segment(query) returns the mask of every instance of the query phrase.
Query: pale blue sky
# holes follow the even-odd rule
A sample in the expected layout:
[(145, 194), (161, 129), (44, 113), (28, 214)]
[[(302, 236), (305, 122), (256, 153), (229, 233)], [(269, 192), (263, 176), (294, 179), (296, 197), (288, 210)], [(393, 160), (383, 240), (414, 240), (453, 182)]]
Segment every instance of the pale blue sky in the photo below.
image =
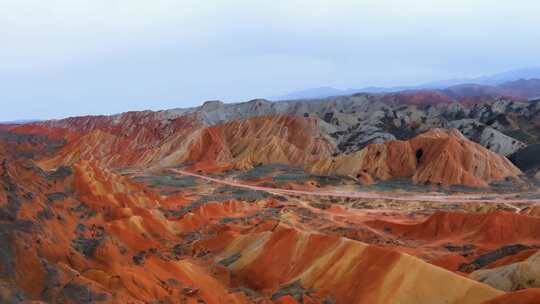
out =
[(159, 0), (0, 0), (0, 120), (39, 118), (57, 118), (71, 115), (116, 113), (129, 110), (160, 109), (198, 105), (205, 100), (241, 101), (257, 97), (273, 96), (308, 88), (323, 86), (342, 88), (356, 88), (374, 85), (382, 86), (407, 85), (449, 78), (471, 77), (514, 69), (540, 65), (540, 34), (538, 17), (540, 1), (534, 0), (285, 0), (184, 1)]

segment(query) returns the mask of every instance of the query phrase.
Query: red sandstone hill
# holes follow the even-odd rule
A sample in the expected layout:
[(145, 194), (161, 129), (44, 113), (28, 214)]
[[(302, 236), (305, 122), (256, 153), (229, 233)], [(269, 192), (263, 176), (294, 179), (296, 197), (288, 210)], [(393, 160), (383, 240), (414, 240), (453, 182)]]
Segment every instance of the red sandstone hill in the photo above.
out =
[(514, 213), (498, 211), (484, 214), (457, 212), (436, 212), (423, 222), (415, 224), (405, 224), (380, 221), (375, 221), (369, 224), (382, 230), (384, 227), (391, 228), (393, 234), (398, 235), (403, 238), (408, 238), (424, 240), (430, 240), (447, 241), (460, 243), (479, 244), (501, 246), (504, 244), (509, 244), (517, 240), (524, 244), (535, 244), (540, 226), (540, 218), (527, 216)]
[[(185, 144), (190, 141), (191, 137), (196, 136), (195, 132), (201, 128), (200, 122), (190, 116), (168, 119), (161, 112), (131, 112), (116, 116), (87, 117), (71, 118), (59, 121), (53, 121), (40, 124), (37, 128), (48, 128), (54, 132), (62, 132), (56, 130), (62, 130), (67, 133), (68, 143), (55, 155), (39, 163), (45, 168), (53, 168), (63, 165), (69, 165), (82, 160), (92, 160), (109, 167), (145, 167), (153, 165), (173, 157), (185, 148)], [(175, 164), (176, 159), (171, 163)]]
[[(424, 129), (420, 127), (447, 126), (450, 120), (473, 120), (479, 124), (490, 122), (507, 131), (526, 130), (521, 136), (534, 139), (538, 104), (497, 100), (498, 93), (482, 87), (456, 87), (451, 91), (407, 92), (400, 94), (286, 104), (257, 100), (237, 105), (209, 102), (199, 109), (132, 112), (111, 116), (91, 116), (0, 127), (0, 303), (43, 301), (47, 303), (399, 303), (469, 303), (473, 304), (536, 303), (539, 296), (537, 288), (509, 293), (515, 289), (538, 286), (540, 220), (535, 208), (498, 200), (483, 202), (396, 202), (389, 199), (339, 199), (258, 192), (181, 177), (160, 169), (181, 165), (210, 174), (228, 169), (248, 170), (263, 164), (288, 164), (316, 174), (349, 176), (365, 183), (403, 179), (416, 183), (485, 187), (494, 182), (520, 177), (521, 172), (506, 159), (472, 142), (456, 130)], [(347, 137), (364, 136), (363, 150), (342, 150), (339, 144), (348, 143)], [(412, 125), (427, 132), (418, 135), (407, 127)], [(482, 212), (501, 209), (510, 211)]]
[(72, 164), (80, 160), (92, 160), (109, 167), (164, 167), (190, 163), (192, 169), (212, 172), (229, 168), (248, 169), (261, 164), (279, 163), (303, 167), (316, 174), (353, 176), (368, 183), (378, 180), (387, 180), (395, 178), (410, 178), (412, 182), (446, 185), (464, 185), (474, 187), (486, 187), (489, 183), (519, 176), (522, 172), (504, 158), (467, 139), (456, 130), (433, 129), (408, 141), (392, 141), (382, 144), (371, 144), (359, 152), (332, 157), (337, 150), (332, 138), (322, 132), (317, 119), (285, 115), (258, 117), (211, 126), (204, 126), (188, 116), (164, 121), (158, 113), (129, 113), (117, 118), (82, 118), (50, 123), (54, 134), (60, 134), (63, 127), (69, 127), (68, 143), (54, 156), (40, 161), (41, 167), (50, 168)]
[[(160, 301), (171, 303), (259, 303), (296, 303), (296, 294), (313, 303), (323, 303), (326, 298), (337, 303), (385, 303), (392, 302), (415, 303), (419, 301), (455, 303), (479, 303), (499, 297), (503, 292), (424, 262), (416, 258), (390, 250), (367, 245), (357, 241), (305, 231), (268, 221), (257, 212), (269, 202), (263, 200), (256, 204), (233, 202), (197, 206), (181, 218), (166, 217), (163, 210), (174, 206), (174, 201), (167, 201), (151, 190), (89, 162), (83, 161), (74, 165), (71, 170), (39, 174), (36, 170), (15, 162), (7, 162), (0, 171), (2, 189), (10, 194), (5, 205), (0, 206), (0, 229), (10, 234), (0, 239), (4, 254), (0, 255), (0, 299), (20, 299), (70, 303), (95, 302), (129, 303)], [(232, 217), (246, 218), (257, 224), (220, 221)], [(439, 287), (430, 285), (434, 281), (445, 283)]]
[[(439, 268), (434, 268), (413, 257), (404, 254), (346, 239), (301, 231), (285, 226), (280, 226), (271, 231), (266, 231), (235, 236), (227, 231), (215, 238), (196, 243), (198, 250), (206, 250), (219, 253), (215, 260), (224, 259), (239, 253), (239, 257), (228, 266), (234, 276), (233, 284), (243, 285), (256, 290), (276, 290), (280, 284), (293, 284), (300, 281), (303, 288), (313, 290), (322, 298), (328, 297), (339, 303), (479, 303), (496, 297), (501, 292), (491, 289), (485, 289), (482, 285)], [(427, 281), (445, 282), (445, 285), (426, 287)]]
[(231, 166), (241, 169), (248, 169), (260, 164), (279, 163), (293, 165), (303, 165), (322, 157), (328, 157), (335, 151), (335, 147), (317, 127), (317, 120), (309, 118), (286, 116), (274, 116), (272, 117), (260, 117), (227, 123), (210, 127), (204, 130), (199, 140), (190, 146), (187, 161), (196, 163), (198, 167), (202, 167), (206, 164), (214, 164), (214, 166)]
[(80, 160), (92, 160), (109, 167), (125, 167), (172, 166), (187, 162), (194, 164), (193, 168), (209, 170), (220, 170), (224, 168), (234, 167), (243, 169), (252, 167), (258, 164), (277, 163), (300, 165), (311, 162), (320, 157), (328, 157), (335, 151), (335, 147), (327, 137), (318, 129), (317, 120), (308, 118), (283, 115), (259, 117), (212, 126), (204, 126), (188, 116), (162, 122), (159, 114), (132, 114), (125, 118), (97, 118), (96, 121), (85, 118), (67, 120), (63, 122), (51, 122), (49, 126), (56, 130), (69, 127), (70, 132), (77, 134), (69, 137), (70, 141), (53, 157), (40, 161), (42, 167), (49, 168), (72, 164)]
[(313, 164), (309, 165), (310, 171), (322, 174), (336, 174), (354, 176), (365, 179), (365, 176), (381, 180), (388, 180), (394, 178), (407, 177), (416, 183), (428, 183), (446, 185), (465, 185), (475, 187), (486, 187), (489, 183), (507, 178), (517, 178), (522, 172), (503, 156), (498, 155), (467, 139), (458, 130), (433, 129), (408, 141), (393, 141), (382, 144), (373, 144), (356, 153), (321, 160)]
[(530, 98), (540, 97), (540, 79), (521, 79), (515, 81), (509, 82), (496, 86), (473, 84), (464, 84), (452, 86), (445, 89), (435, 90), (422, 90), (406, 91), (387, 94), (383, 96), (382, 100), (387, 103), (405, 105), (430, 105), (447, 104), (455, 102), (468, 104), (473, 103), (491, 103), (500, 98), (504, 98), (512, 100), (526, 100)]
[(451, 103), (456, 102), (456, 100), (443, 92), (439, 91), (423, 90), (418, 91), (404, 92), (389, 94), (385, 95), (382, 100), (383, 102), (391, 104), (412, 105), (428, 105), (447, 104)]
[[(480, 304), (489, 301), (529, 300), (536, 292), (509, 294), (386, 246), (381, 247), (327, 232), (336, 228), (368, 233), (371, 227), (347, 220), (344, 208), (335, 207), (317, 213), (304, 205), (303, 199), (263, 197), (248, 201), (233, 199), (220, 200), (215, 191), (201, 199), (209, 189), (197, 187), (174, 195), (160, 192), (114, 172), (111, 168), (141, 162), (140, 167), (147, 168), (155, 164), (176, 164), (181, 160), (192, 160), (194, 168), (215, 169), (227, 164), (241, 168), (277, 161), (305, 165), (315, 158), (332, 160), (333, 146), (319, 131), (316, 120), (285, 116), (256, 118), (192, 130), (186, 127), (187, 140), (174, 132), (166, 137), (138, 127), (136, 120), (126, 132), (125, 142), (113, 122), (103, 127), (82, 125), (71, 129), (53, 127), (54, 134), (67, 133), (67, 145), (50, 147), (46, 134), (48, 126), (28, 127), (36, 136), (8, 138), (0, 143), (0, 303), (18, 300), (57, 303), (144, 303), (160, 301), (167, 303), (375, 303), (462, 303)], [(434, 215), (423, 224), (395, 225), (392, 233), (401, 233), (419, 242), (462, 234), (477, 241), (496, 242), (524, 241), (535, 238), (539, 227), (535, 217), (498, 213), (484, 216)], [(374, 161), (373, 174), (397, 174), (390, 159), (398, 159), (398, 168), (419, 170), (424, 156), (433, 161), (441, 161), (428, 144), (442, 140), (454, 154), (467, 156), (469, 144), (450, 132), (438, 130), (412, 140), (369, 146), (364, 152)], [(46, 165), (68, 165), (48, 172), (35, 165), (36, 158)], [(192, 125), (185, 121), (170, 121), (172, 129)], [(464, 160), (449, 153), (449, 159), (468, 169)], [(149, 152), (136, 149), (138, 144)], [(419, 157), (417, 147), (424, 149)]]

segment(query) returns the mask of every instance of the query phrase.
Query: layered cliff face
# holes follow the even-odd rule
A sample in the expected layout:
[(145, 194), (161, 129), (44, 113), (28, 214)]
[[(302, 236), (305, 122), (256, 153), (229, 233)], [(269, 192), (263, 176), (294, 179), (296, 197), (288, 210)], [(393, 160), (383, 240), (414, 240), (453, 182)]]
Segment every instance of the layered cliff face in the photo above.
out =
[(458, 184), (478, 186), (485, 186), (494, 181), (499, 181), (505, 178), (517, 178), (522, 172), (507, 159), (467, 139), (458, 131), (454, 129), (448, 130), (433, 129), (411, 140), (411, 145), (418, 160), (418, 168), (413, 177), (413, 181), (417, 182), (421, 182), (449, 184)]
[(410, 178), (414, 183), (426, 183), (448, 185), (458, 184), (476, 187), (486, 187), (489, 183), (507, 178), (517, 178), (522, 172), (508, 160), (468, 140), (456, 130), (433, 129), (408, 141), (393, 141), (382, 144), (369, 145), (365, 149), (353, 154), (320, 160), (310, 166), (310, 171), (322, 174), (336, 174), (354, 176), (361, 178), (366, 174), (376, 179), (383, 180), (404, 177)]
[(195, 167), (216, 170), (231, 167), (242, 169), (253, 167), (258, 164), (277, 163), (299, 165), (313, 161), (319, 157), (329, 156), (337, 150), (330, 137), (324, 134), (318, 127), (318, 120), (314, 119), (284, 115), (258, 117), (212, 126), (204, 126), (192, 117), (181, 117), (165, 123), (156, 119), (162, 119), (157, 115), (132, 115), (137, 117), (123, 121), (121, 118), (98, 122), (93, 121), (84, 123), (79, 121), (54, 122), (50, 125), (55, 128), (69, 128), (70, 132), (77, 133), (59, 152), (51, 158), (42, 160), (40, 164), (45, 168), (49, 168), (76, 163), (80, 160), (92, 160), (109, 167), (148, 167), (157, 166), (162, 167), (179, 165), (183, 163), (194, 163)]
[(55, 156), (39, 163), (45, 168), (52, 168), (62, 165), (69, 165), (82, 160), (93, 160), (109, 167), (148, 167), (168, 158), (174, 158), (174, 153), (178, 153), (195, 133), (201, 126), (200, 122), (189, 115), (170, 119), (166, 114), (159, 112), (132, 112), (117, 116), (103, 117), (83, 117), (42, 123), (41, 125), (54, 130), (66, 130), (68, 142)]
[(322, 133), (318, 127), (318, 121), (314, 119), (280, 115), (271, 117), (267, 116), (232, 122), (207, 128), (202, 133), (198, 142), (193, 143), (190, 147), (190, 151), (187, 160), (191, 162), (198, 163), (197, 167), (204, 167), (204, 164), (213, 162), (217, 165), (225, 166), (229, 165), (239, 169), (248, 169), (261, 164), (276, 163), (301, 166), (322, 157), (328, 157), (337, 150), (329, 138)]

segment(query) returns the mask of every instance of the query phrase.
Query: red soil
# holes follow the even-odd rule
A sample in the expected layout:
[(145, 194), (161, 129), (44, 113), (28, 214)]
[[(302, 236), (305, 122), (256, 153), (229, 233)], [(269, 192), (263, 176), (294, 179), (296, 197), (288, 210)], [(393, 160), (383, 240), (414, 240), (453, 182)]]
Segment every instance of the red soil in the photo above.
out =
[(540, 289), (528, 289), (524, 290), (515, 292), (500, 296), (492, 300), (486, 302), (483, 304), (535, 304), (540, 303)]
[[(440, 267), (453, 268), (474, 258), (440, 254), (442, 244), (474, 244), (482, 252), (510, 243), (536, 244), (540, 229), (540, 218), (506, 212), (496, 212), (487, 214), (444, 212), (410, 218), (411, 212), (395, 209), (356, 210), (345, 200), (390, 201), (396, 206), (434, 196), (383, 197), (376, 193), (340, 193), (343, 204), (326, 206), (322, 200), (336, 193), (324, 190), (314, 195), (315, 184), (306, 184), (299, 191), (294, 184), (286, 191), (240, 186), (233, 181), (225, 185), (246, 191), (258, 190), (282, 196), (247, 202), (235, 199), (208, 201), (196, 199), (214, 195), (216, 189), (206, 185), (170, 195), (143, 185), (110, 169), (127, 166), (149, 175), (159, 168), (191, 161), (191, 170), (216, 171), (230, 168), (247, 169), (261, 163), (284, 163), (337, 174), (347, 172), (367, 182), (395, 177), (409, 177), (416, 182), (485, 186), (486, 182), (517, 176), (520, 172), (500, 157), (496, 157), (453, 131), (434, 130), (410, 140), (370, 146), (359, 154), (341, 158), (331, 158), (335, 148), (318, 129), (316, 120), (285, 116), (261, 117), (209, 127), (201, 125), (194, 118), (170, 119), (159, 112), (134, 112), (115, 117), (85, 117), (16, 127), (11, 131), (44, 136), (31, 143), (3, 142), (0, 146), (0, 301), (20, 292), (29, 300), (61, 303), (84, 302), (80, 297), (91, 297), (115, 303), (144, 303), (160, 301), (170, 303), (321, 303), (326, 297), (337, 303), (482, 303), (491, 299), (495, 303), (526, 303), (538, 295), (536, 289), (509, 295)], [(272, 297), (291, 284), (299, 286), (302, 302), (292, 296)], [(67, 144), (52, 156), (44, 152), (51, 140), (66, 140)], [(495, 262), (502, 265), (526, 258), (528, 251)], [(57, 171), (43, 171), (36, 163), (47, 169), (68, 166)], [(21, 152), (36, 152), (42, 158), (33, 158)], [(448, 203), (440, 196), (428, 203)], [(428, 99), (416, 97), (410, 102), (423, 103)]]
[(484, 214), (467, 213), (461, 212), (456, 213), (448, 212), (437, 212), (431, 216), (426, 221), (416, 224), (404, 224), (379, 221), (372, 221), (369, 226), (380, 228), (387, 227), (392, 229), (392, 233), (407, 238), (445, 242), (449, 241), (463, 243), (499, 245), (512, 243), (518, 240), (523, 243), (535, 242), (538, 236), (538, 232), (540, 228), (540, 218), (536, 218), (503, 211)]

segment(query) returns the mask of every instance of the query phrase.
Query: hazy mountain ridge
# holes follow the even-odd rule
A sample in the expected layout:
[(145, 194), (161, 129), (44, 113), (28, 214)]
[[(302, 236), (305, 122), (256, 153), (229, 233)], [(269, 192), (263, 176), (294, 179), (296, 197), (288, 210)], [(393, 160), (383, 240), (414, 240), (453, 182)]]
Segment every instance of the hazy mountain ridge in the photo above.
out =
[[(479, 85), (489, 87), (494, 91), (505, 88), (504, 83), (523, 80), (540, 79), (540, 67), (538, 68), (531, 68), (515, 70), (483, 77), (445, 80), (431, 82), (419, 85), (390, 87), (366, 87), (358, 89), (339, 89), (331, 87), (323, 87), (308, 89), (292, 92), (282, 95), (270, 97), (269, 100), (284, 100), (305, 99), (322, 98), (336, 96), (344, 96), (359, 93), (387, 93), (403, 91), (420, 90), (442, 90), (457, 86), (468, 85)], [(536, 94), (528, 97), (539, 97), (540, 94)], [(498, 86), (503, 85), (502, 88)]]

